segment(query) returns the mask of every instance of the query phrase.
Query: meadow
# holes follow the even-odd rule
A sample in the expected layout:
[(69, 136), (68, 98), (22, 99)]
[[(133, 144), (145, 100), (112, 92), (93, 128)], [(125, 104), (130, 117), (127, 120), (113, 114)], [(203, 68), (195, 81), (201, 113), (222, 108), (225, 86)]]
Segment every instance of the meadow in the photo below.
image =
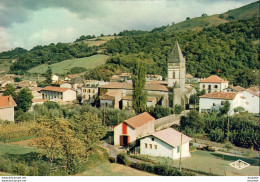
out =
[(66, 60), (56, 63), (50, 65), (44, 64), (38, 66), (33, 68), (28, 71), (30, 73), (39, 73), (41, 74), (46, 72), (48, 68), (49, 65), (54, 73), (57, 74), (66, 74), (71, 68), (76, 67), (93, 68), (100, 65), (105, 64), (106, 60), (108, 57), (107, 55), (97, 54), (99, 55), (94, 55), (89, 57), (79, 58), (72, 59)]

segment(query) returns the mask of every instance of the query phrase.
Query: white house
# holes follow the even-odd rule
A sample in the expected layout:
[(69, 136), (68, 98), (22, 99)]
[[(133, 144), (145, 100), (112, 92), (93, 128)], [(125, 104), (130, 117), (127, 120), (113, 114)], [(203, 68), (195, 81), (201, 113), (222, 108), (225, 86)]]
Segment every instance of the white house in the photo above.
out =
[(17, 106), (15, 102), (11, 96), (0, 96), (0, 120), (3, 120), (14, 121), (14, 107), (16, 107)]
[(244, 105), (240, 105), (246, 110), (250, 113), (259, 113), (259, 96), (260, 94), (256, 92), (249, 89), (247, 89), (242, 92), (242, 93), (245, 99)]
[(228, 88), (228, 81), (221, 78), (215, 75), (213, 75), (209, 77), (200, 81), (199, 84), (200, 82), (200, 91), (204, 90), (207, 92), (205, 93), (216, 92), (223, 92), (224, 89)]
[(189, 157), (191, 156), (189, 150), (189, 143), (192, 139), (189, 137), (171, 128), (155, 132), (151, 134), (140, 139), (140, 154), (154, 156), (164, 157), (168, 157), (174, 159), (179, 159), (181, 155), (181, 158)]
[(98, 83), (87, 83), (86, 85), (81, 88), (82, 98), (82, 102), (87, 103), (94, 103), (94, 102), (98, 96)]
[(223, 106), (225, 101), (229, 101), (230, 103), (230, 110), (228, 114), (231, 115), (235, 114), (234, 113), (234, 108), (241, 106), (242, 106), (245, 98), (244, 98), (242, 93), (226, 92), (211, 92), (211, 93), (200, 96), (200, 101), (199, 112), (211, 112), (215, 110), (218, 111)]
[(59, 76), (54, 74), (54, 76), (53, 74), (51, 78), (53, 82), (55, 82), (59, 81)]
[(64, 88), (49, 86), (48, 86), (42, 89), (42, 99), (46, 99), (52, 101), (59, 101), (63, 102), (72, 101), (76, 100), (76, 91), (74, 91), (68, 88)]
[(137, 139), (152, 133), (155, 131), (154, 126), (154, 124), (155, 118), (146, 112), (143, 113), (126, 120), (114, 127), (114, 145), (127, 146), (133, 142), (137, 141), (135, 140)]

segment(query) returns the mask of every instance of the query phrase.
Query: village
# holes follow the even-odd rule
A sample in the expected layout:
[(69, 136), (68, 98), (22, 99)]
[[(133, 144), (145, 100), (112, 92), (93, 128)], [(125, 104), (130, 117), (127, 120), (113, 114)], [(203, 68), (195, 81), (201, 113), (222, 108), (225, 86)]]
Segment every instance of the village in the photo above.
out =
[[(103, 145), (110, 153), (110, 159), (113, 163), (121, 152), (129, 154), (127, 159), (131, 161), (143, 161), (150, 162), (157, 159), (156, 157), (167, 159), (177, 167), (180, 168), (180, 161), (183, 161), (184, 168), (199, 174), (207, 173), (215, 175), (230, 175), (235, 174), (235, 170), (228, 171), (228, 169), (216, 171), (213, 166), (206, 169), (194, 170), (189, 162), (194, 159), (198, 160), (198, 154), (192, 155), (196, 147), (204, 152), (214, 152), (219, 155), (229, 157), (240, 156), (246, 158), (243, 154), (243, 150), (237, 149), (234, 146), (232, 150), (225, 148), (224, 144), (215, 143), (208, 140), (192, 137), (179, 131), (181, 124), (182, 117), (188, 117), (189, 114), (196, 110), (203, 114), (208, 114), (220, 112), (228, 102), (229, 107), (226, 115), (231, 117), (241, 112), (253, 114), (259, 114), (259, 87), (244, 88), (238, 85), (230, 85), (228, 80), (220, 77), (216, 75), (212, 75), (206, 78), (197, 78), (186, 72), (186, 60), (177, 41), (176, 41), (168, 58), (167, 67), (167, 76), (164, 80), (161, 75), (156, 75), (146, 74), (144, 90), (147, 95), (145, 107), (150, 108), (163, 107), (175, 111), (163, 117), (157, 118), (147, 111), (145, 111), (127, 119), (118, 121), (118, 124), (106, 126), (109, 133), (109, 137), (104, 139), (105, 143)], [(11, 95), (5, 95), (6, 91), (11, 84), (15, 89), (15, 93), (27, 87), (33, 96), (30, 108), (27, 112), (34, 113), (34, 108), (47, 102), (54, 102), (61, 106), (65, 106), (86, 105), (104, 110), (104, 115), (106, 109), (117, 109), (134, 113), (133, 106), (133, 93), (134, 91), (132, 77), (132, 73), (126, 72), (120, 74), (111, 76), (110, 81), (94, 80), (86, 80), (83, 75), (73, 74), (62, 76), (55, 74), (51, 74), (51, 84), (44, 87), (39, 87), (36, 82), (37, 77), (32, 80), (24, 80), (20, 75), (2, 73), (0, 80), (0, 120), (8, 122), (17, 122), (15, 119), (15, 109), (17, 105), (14, 99)], [(255, 175), (257, 166), (250, 166), (253, 175)], [(248, 168), (246, 172), (242, 172), (238, 175), (251, 175)]]

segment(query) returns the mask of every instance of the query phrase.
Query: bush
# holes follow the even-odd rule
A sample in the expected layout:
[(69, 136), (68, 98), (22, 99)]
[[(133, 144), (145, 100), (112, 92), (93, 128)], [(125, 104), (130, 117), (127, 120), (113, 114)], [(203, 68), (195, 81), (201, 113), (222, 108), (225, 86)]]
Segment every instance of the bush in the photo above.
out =
[(174, 112), (175, 114), (179, 114), (184, 110), (183, 106), (179, 105), (175, 105), (174, 108)]
[(154, 109), (150, 111), (153, 116), (157, 119), (164, 117), (165, 117), (171, 114), (171, 109), (167, 107), (164, 107), (160, 105), (156, 105)]
[(36, 165), (38, 168), (38, 175), (41, 176), (49, 176), (51, 172), (51, 167), (49, 163), (45, 162), (41, 162), (43, 161), (39, 162), (38, 162), (33, 165)]
[(7, 172), (8, 173), (12, 173), (13, 172), (12, 169), (12, 163), (10, 159), (8, 159), (0, 158), (0, 171)]
[(185, 171), (180, 172), (177, 168), (171, 166), (163, 165), (154, 165), (146, 163), (133, 163), (129, 166), (131, 167), (140, 170), (159, 175), (166, 176), (192, 176), (193, 174), (189, 172), (183, 172)]
[(29, 174), (29, 169), (27, 165), (22, 163), (14, 163), (12, 169), (13, 173), (25, 176)]
[(117, 163), (125, 165), (129, 164), (128, 163), (127, 155), (125, 153), (121, 153), (117, 155)]
[(224, 135), (224, 131), (222, 129), (218, 128), (217, 129), (210, 131), (209, 136), (210, 140), (212, 141), (219, 142), (223, 142), (225, 138)]

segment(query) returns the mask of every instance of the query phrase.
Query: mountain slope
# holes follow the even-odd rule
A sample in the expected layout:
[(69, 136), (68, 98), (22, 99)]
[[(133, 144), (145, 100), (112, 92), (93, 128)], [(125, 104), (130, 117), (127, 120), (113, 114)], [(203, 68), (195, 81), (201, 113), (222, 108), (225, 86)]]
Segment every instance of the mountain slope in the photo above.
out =
[(206, 27), (214, 26), (218, 25), (222, 23), (226, 23), (235, 20), (242, 19), (246, 19), (254, 17), (259, 17), (259, 1), (252, 3), (236, 9), (230, 10), (228, 12), (221, 14), (217, 14), (209, 16), (205, 15), (201, 17), (191, 18), (193, 19), (186, 19), (188, 20), (173, 25), (166, 28), (165, 27), (165, 31), (172, 32), (172, 31), (179, 32), (189, 30), (197, 30), (199, 31)]

